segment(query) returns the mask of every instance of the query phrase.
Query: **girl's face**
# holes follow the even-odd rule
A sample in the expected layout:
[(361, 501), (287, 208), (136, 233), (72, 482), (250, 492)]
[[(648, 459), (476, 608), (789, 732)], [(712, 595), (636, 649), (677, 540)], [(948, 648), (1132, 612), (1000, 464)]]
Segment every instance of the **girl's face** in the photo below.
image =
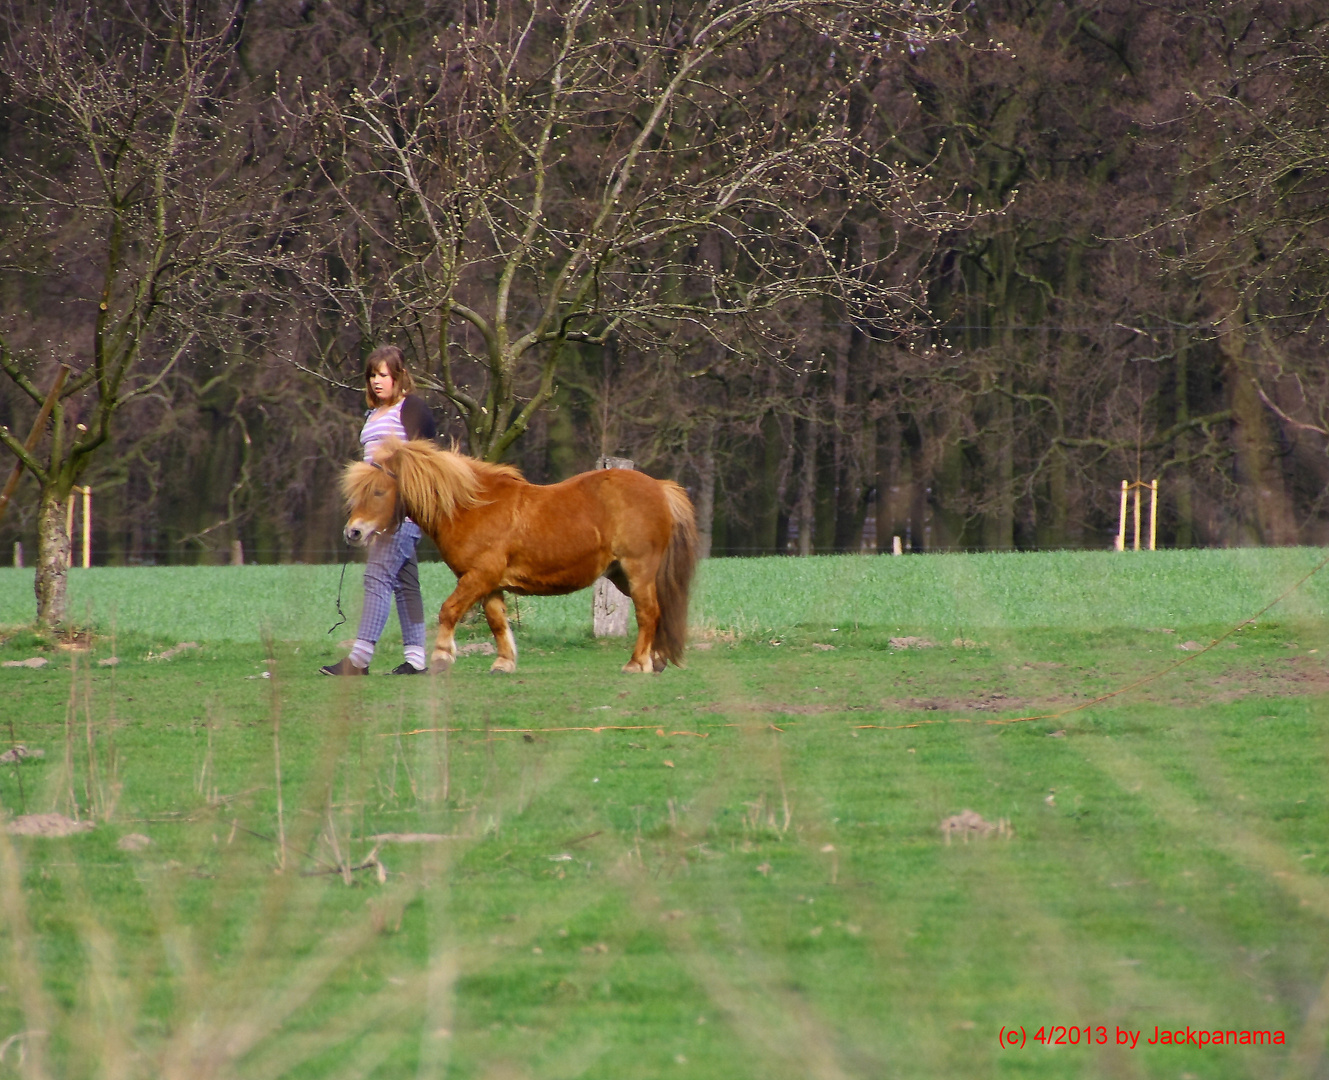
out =
[(395, 381), (385, 362), (381, 362), (369, 378), (369, 386), (373, 394), (381, 404), (391, 403), (395, 395)]

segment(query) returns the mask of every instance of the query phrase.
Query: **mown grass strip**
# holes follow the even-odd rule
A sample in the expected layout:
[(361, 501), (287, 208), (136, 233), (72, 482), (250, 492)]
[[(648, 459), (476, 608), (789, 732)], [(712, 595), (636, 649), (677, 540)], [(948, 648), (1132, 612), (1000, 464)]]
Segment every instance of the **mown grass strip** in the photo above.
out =
[[(711, 632), (761, 637), (806, 630), (823, 632), (870, 629), (910, 632), (922, 628), (947, 638), (976, 631), (1056, 627), (1068, 630), (1171, 627), (1234, 622), (1249, 616), (1317, 563), (1325, 553), (1318, 548), (1163, 551), (1152, 553), (1064, 552), (907, 556), (843, 556), (709, 560), (700, 567), (692, 609), (693, 626)], [(318, 640), (335, 621), (339, 565), (308, 566), (76, 568), (69, 573), (70, 609), (74, 620), (180, 640), (260, 641), (265, 631), (289, 640)], [(522, 637), (581, 639), (588, 633), (589, 593), (561, 597), (520, 597), (513, 602)], [(32, 571), (0, 568), (0, 625), (28, 623), (33, 616)], [(1329, 578), (1319, 575), (1286, 601), (1278, 613), (1289, 618), (1324, 618), (1329, 612)], [(427, 607), (432, 610), (450, 591), (455, 580), (443, 564), (429, 563), (420, 568)], [(351, 568), (343, 601), (350, 618), (335, 637), (352, 636), (360, 602), (358, 574)]]

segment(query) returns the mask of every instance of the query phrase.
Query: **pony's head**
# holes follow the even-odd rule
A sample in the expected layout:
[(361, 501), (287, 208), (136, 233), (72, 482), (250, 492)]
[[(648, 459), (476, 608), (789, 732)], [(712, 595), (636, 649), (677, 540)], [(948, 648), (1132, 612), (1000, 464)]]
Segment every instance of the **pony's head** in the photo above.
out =
[(342, 489), (348, 509), (348, 520), (342, 534), (348, 545), (365, 546), (375, 534), (395, 531), (405, 514), (398, 505), (397, 476), (376, 461), (361, 461), (347, 466), (342, 479)]
[(383, 440), (374, 451), (371, 460), (347, 465), (341, 485), (348, 509), (348, 521), (343, 533), (348, 544), (364, 546), (375, 534), (393, 532), (407, 515), (437, 541), (437, 531), (458, 512), (477, 504), (482, 486), (502, 478), (521, 480), (519, 472), (510, 466), (488, 464), (439, 447), (430, 440), (403, 441), (392, 437)]

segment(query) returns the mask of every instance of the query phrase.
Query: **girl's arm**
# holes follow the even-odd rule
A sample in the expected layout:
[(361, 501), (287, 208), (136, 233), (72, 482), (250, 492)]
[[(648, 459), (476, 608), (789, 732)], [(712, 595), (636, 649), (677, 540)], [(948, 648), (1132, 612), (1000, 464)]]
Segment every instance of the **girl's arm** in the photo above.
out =
[(401, 420), (409, 439), (435, 439), (437, 435), (437, 426), (432, 412), (422, 399), (414, 395), (408, 395), (403, 402), (401, 412)]

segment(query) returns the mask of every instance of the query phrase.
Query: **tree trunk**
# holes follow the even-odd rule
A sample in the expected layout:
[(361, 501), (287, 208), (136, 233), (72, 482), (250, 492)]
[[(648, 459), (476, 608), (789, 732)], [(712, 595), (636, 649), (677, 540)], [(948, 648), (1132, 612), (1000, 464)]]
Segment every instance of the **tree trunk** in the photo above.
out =
[[(593, 590), (593, 633), (595, 637), (628, 637), (628, 617), (631, 606), (631, 599), (605, 577), (596, 578)], [(634, 469), (634, 463), (631, 459), (603, 455), (597, 460), (596, 469)]]
[(753, 506), (753, 519), (757, 554), (773, 554), (781, 551), (781, 539), (778, 532), (779, 513), (782, 501), (779, 494), (780, 476), (787, 448), (781, 432), (779, 418), (773, 413), (766, 413), (761, 422), (761, 473), (757, 487), (757, 499)]
[(815, 522), (815, 495), (817, 472), (817, 450), (818, 432), (816, 424), (810, 418), (802, 421), (804, 433), (798, 501), (796, 511), (798, 535), (798, 556), (809, 557), (814, 551), (813, 534)]
[(814, 550), (823, 554), (835, 551), (835, 529), (838, 498), (837, 468), (834, 454), (835, 446), (832, 440), (826, 439), (827, 444), (817, 458), (814, 485), (812, 540)]
[(845, 348), (837, 354), (832, 387), (833, 426), (832, 433), (833, 520), (831, 524), (829, 548), (836, 551), (857, 551), (860, 546), (864, 502), (862, 496), (862, 431), (855, 432), (855, 426), (851, 419), (852, 395), (849, 384), (851, 370), (863, 370), (865, 363), (867, 337), (851, 326)]
[(1047, 489), (1048, 507), (1047, 520), (1038, 531), (1041, 535), (1040, 548), (1059, 549), (1068, 547), (1069, 495), (1067, 456), (1061, 445), (1053, 444), (1048, 453), (1048, 484)]
[(704, 441), (697, 466), (699, 482), (696, 515), (698, 538), (698, 557), (702, 559), (709, 558), (712, 551), (714, 532), (716, 472), (715, 439), (714, 425), (708, 425), (705, 430)]
[(955, 507), (964, 503), (964, 469), (963, 450), (955, 431), (944, 429), (932, 434), (941, 444), (929, 486), (930, 490), (928, 501), (931, 519), (924, 524), (924, 550), (949, 550), (963, 548), (966, 544), (966, 515)]
[(875, 464), (876, 470), (876, 547), (878, 552), (890, 551), (892, 547), (891, 536), (900, 534), (897, 517), (897, 497), (900, 490), (902, 433), (897, 415), (892, 411), (878, 420), (876, 431)]
[[(1170, 486), (1174, 489), (1173, 498), (1176, 514), (1176, 529), (1174, 543), (1177, 548), (1190, 548), (1194, 541), (1190, 470), (1179, 471), (1176, 479)], [(1190, 418), (1189, 405), (1189, 332), (1184, 325), (1179, 331), (1175, 360), (1175, 421), (1179, 424), (1187, 422)], [(1184, 434), (1178, 440), (1174, 453), (1178, 456), (1186, 455), (1191, 439)], [(1191, 313), (1188, 309), (1183, 317), (1188, 319)]]
[[(997, 393), (993, 402), (990, 423), (992, 429), (987, 440), (986, 457), (988, 491), (986, 495), (991, 508), (983, 517), (983, 545), (986, 550), (1011, 550), (1014, 546), (1014, 466), (1013, 453), (1014, 421), (1012, 401), (1007, 393)], [(1010, 376), (1004, 374), (1000, 377), (1010, 391)], [(1009, 334), (1003, 334), (1006, 346), (1010, 347)], [(1011, 354), (1008, 350), (1004, 355), (1009, 358)]]
[(1251, 543), (1278, 546), (1295, 543), (1296, 531), (1276, 446), (1265, 409), (1256, 392), (1253, 373), (1247, 355), (1246, 324), (1230, 325), (1222, 340), (1222, 348), (1228, 360), (1226, 373), (1234, 422), (1234, 439), (1239, 480), (1244, 489), (1244, 531)]
[(45, 628), (55, 628), (67, 622), (67, 576), (70, 564), (70, 544), (65, 517), (67, 493), (62, 492), (55, 484), (43, 486), (40, 498), (38, 520), (38, 548), (35, 581), (35, 591), (37, 603), (37, 626)]

